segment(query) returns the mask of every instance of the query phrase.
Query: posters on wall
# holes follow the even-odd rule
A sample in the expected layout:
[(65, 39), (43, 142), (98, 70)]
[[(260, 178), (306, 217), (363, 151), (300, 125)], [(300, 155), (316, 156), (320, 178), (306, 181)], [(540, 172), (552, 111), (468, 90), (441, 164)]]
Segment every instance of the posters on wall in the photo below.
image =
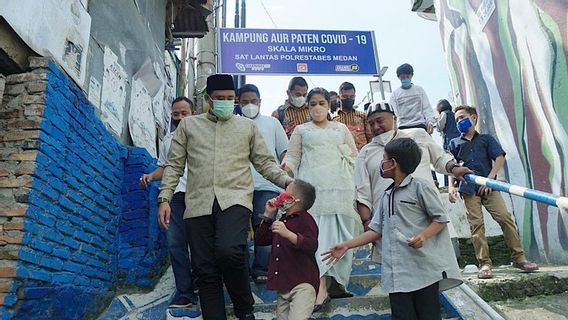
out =
[(75, 0), (1, 0), (0, 14), (31, 49), (43, 56), (52, 56), (78, 85), (82, 87), (86, 84), (86, 63), (91, 25), (91, 18), (86, 9), (86, 0), (80, 2)]
[(164, 73), (161, 66), (155, 62), (153, 64), (149, 57), (145, 62), (136, 73), (133, 77), (140, 80), (152, 98), (152, 106), (153, 116), (156, 124), (159, 128), (164, 129), (166, 125), (164, 114), (164, 84)]
[(175, 88), (176, 70), (172, 60), (166, 51), (165, 67), (161, 67), (158, 63), (154, 63), (148, 58), (140, 68), (133, 76), (130, 97), (130, 108), (128, 116), (128, 125), (130, 134), (134, 145), (140, 147), (146, 148), (151, 155), (155, 157), (158, 156), (156, 148), (157, 136), (161, 139), (170, 125), (171, 103), (175, 97)]
[(89, 80), (89, 84), (88, 99), (97, 109), (100, 109), (101, 89), (101, 85), (99, 81), (95, 78), (92, 75)]
[(158, 69), (151, 61), (150, 58), (147, 58), (143, 65), (139, 69), (133, 76), (141, 81), (147, 90), (149, 95), (153, 97), (156, 95), (162, 85), (162, 83)]
[(164, 111), (165, 113), (164, 96), (164, 86), (162, 85), (152, 100), (152, 107), (153, 115), (156, 125), (163, 130), (166, 128), (167, 122), (166, 120), (165, 122), (165, 118)]
[(106, 123), (111, 131), (120, 137), (123, 127), (123, 116), (126, 98), (127, 75), (123, 67), (118, 62), (118, 57), (111, 51), (109, 47), (105, 47), (104, 54), (104, 69), (101, 102), (100, 108), (101, 114), (101, 120)]
[(166, 134), (169, 130), (171, 119), (171, 105), (173, 101), (176, 97), (177, 79), (177, 71), (174, 59), (171, 56), (169, 51), (165, 51), (164, 57), (165, 63), (164, 85), (163, 108), (163, 121), (165, 122)]
[(139, 78), (134, 77), (132, 82), (131, 103), (128, 120), (130, 133), (135, 146), (146, 148), (152, 157), (157, 157), (156, 142), (156, 131), (154, 122), (152, 98), (144, 84), (144, 82)]

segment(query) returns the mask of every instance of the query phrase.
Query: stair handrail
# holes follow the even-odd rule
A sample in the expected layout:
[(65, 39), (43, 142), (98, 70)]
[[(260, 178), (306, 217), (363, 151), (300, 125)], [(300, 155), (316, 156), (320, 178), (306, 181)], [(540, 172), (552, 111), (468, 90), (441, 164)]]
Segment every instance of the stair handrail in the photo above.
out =
[(479, 185), (518, 196), (531, 200), (557, 207), (564, 211), (568, 211), (568, 197), (553, 194), (512, 184), (468, 173), (463, 176), (468, 183), (473, 183)]

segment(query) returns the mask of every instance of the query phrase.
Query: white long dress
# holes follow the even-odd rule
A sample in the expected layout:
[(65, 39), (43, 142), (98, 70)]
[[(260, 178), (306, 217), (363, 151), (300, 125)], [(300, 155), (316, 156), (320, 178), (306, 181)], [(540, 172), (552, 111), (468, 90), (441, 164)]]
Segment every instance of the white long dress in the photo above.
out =
[(353, 200), (354, 184), (353, 180), (354, 160), (357, 154), (356, 146), (353, 138), (346, 126), (338, 122), (329, 122), (327, 128), (321, 128), (310, 122), (296, 127), (290, 139), (287, 154), (284, 161), (297, 178), (311, 183), (316, 189), (316, 199), (314, 205), (309, 211), (314, 217), (319, 227), (318, 248), (316, 255), (321, 276), (325, 275), (334, 277), (336, 281), (345, 286), (348, 284), (353, 258), (353, 251), (351, 250), (334, 266), (321, 261), (321, 253), (327, 251), (331, 246), (353, 238), (362, 232), (362, 224), (359, 216), (353, 208)]

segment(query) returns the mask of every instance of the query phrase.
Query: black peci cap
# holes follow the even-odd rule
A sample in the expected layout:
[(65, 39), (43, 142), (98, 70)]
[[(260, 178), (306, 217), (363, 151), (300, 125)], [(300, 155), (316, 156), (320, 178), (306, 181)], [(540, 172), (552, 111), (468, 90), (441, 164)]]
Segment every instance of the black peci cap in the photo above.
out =
[(216, 74), (209, 76), (207, 79), (207, 85), (206, 90), (208, 94), (216, 90), (235, 90), (234, 85), (233, 78), (231, 75), (225, 74)]

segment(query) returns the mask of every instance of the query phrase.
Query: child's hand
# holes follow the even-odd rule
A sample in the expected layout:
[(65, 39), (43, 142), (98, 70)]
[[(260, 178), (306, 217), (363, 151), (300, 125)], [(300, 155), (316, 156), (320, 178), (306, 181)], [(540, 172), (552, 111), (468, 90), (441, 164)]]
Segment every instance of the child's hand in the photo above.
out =
[(419, 234), (409, 239), (407, 242), (409, 246), (416, 249), (420, 248), (425, 244), (426, 240), (427, 240), (425, 236), (421, 234)]
[(274, 204), (274, 200), (275, 202), (276, 198), (271, 198), (273, 199), (268, 200), (265, 205), (265, 215), (269, 217), (272, 217), (277, 210), (278, 209)]
[(289, 235), (290, 231), (282, 221), (275, 221), (272, 225), (272, 232), (277, 234), (285, 238)]
[(151, 174), (143, 174), (141, 178), (139, 179), (139, 183), (142, 187), (146, 188), (151, 181), (153, 181), (153, 178)]
[(349, 249), (347, 245), (343, 244), (338, 244), (333, 247), (328, 251), (321, 254), (322, 258), (323, 257), (322, 261), (330, 260), (326, 263), (329, 264), (335, 264), (341, 259), (348, 249)]
[(455, 187), (451, 187), (449, 188), (448, 189), (448, 194), (450, 203), (456, 203), (458, 196), (459, 196), (456, 188)]
[(426, 130), (429, 135), (432, 135), (434, 129), (434, 125), (432, 123), (428, 123), (427, 128), (427, 130)]

